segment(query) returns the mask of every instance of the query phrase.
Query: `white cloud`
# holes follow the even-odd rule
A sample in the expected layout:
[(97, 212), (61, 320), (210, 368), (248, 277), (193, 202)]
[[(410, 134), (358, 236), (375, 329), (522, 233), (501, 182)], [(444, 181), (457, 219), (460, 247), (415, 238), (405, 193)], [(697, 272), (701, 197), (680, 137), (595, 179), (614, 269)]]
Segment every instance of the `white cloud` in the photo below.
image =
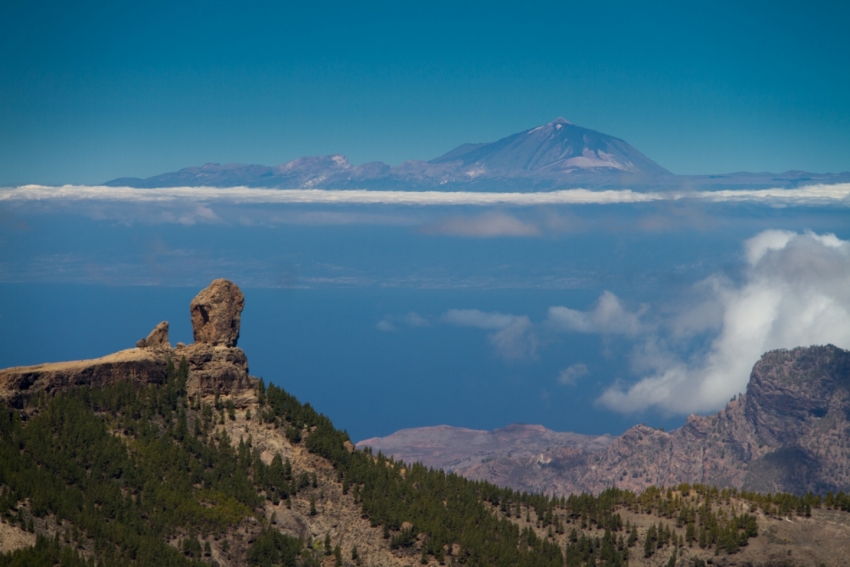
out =
[(431, 326), (431, 322), (426, 318), (415, 312), (412, 311), (403, 316), (386, 315), (382, 320), (377, 323), (376, 328), (382, 331), (389, 332), (398, 332), (400, 327), (411, 327), (418, 328)]
[(505, 314), (498, 312), (484, 312), (474, 309), (450, 309), (439, 317), (442, 321), (453, 325), (465, 327), (473, 327), (488, 330), (500, 330), (506, 328), (514, 320), (515, 316), (510, 314)]
[(430, 321), (424, 317), (415, 312), (410, 311), (403, 319), (406, 324), (412, 327), (426, 327), (430, 326)]
[(626, 189), (598, 191), (583, 189), (520, 193), (514, 192), (335, 190), (309, 189), (265, 189), (241, 187), (216, 188), (212, 187), (178, 187), (151, 189), (138, 189), (125, 187), (79, 186), (68, 185), (59, 187), (32, 185), (0, 189), (0, 202), (33, 202), (66, 201), (146, 203), (170, 203), (178, 201), (212, 202), (242, 204), (357, 204), (435, 206), (469, 205), (478, 206), (526, 206), (636, 203), (668, 201), (748, 202), (764, 204), (791, 204), (850, 205), (850, 184), (840, 184), (807, 186), (794, 189), (730, 190), (694, 192), (637, 192)]
[(509, 325), (497, 332), (488, 335), (489, 340), (499, 355), (506, 360), (516, 360), (526, 358), (536, 358), (538, 343), (533, 324), (527, 316), (515, 316)]
[(495, 349), (498, 355), (506, 360), (513, 360), (536, 357), (538, 342), (534, 326), (528, 317), (524, 315), (520, 316), (495, 312), (484, 312), (473, 309), (451, 309), (439, 317), (442, 322), (458, 326), (497, 331), (488, 335), (488, 339)]
[(558, 380), (559, 383), (565, 385), (575, 385), (579, 379), (589, 374), (587, 366), (582, 363), (576, 363), (564, 369), (559, 373)]
[(162, 213), (162, 219), (166, 222), (173, 222), (189, 226), (193, 225), (199, 222), (204, 223), (217, 223), (222, 221), (208, 206), (202, 205), (198, 205), (187, 210), (176, 212), (167, 211)]
[[(850, 348), (850, 244), (832, 235), (802, 234), (780, 231), (765, 231), (748, 240), (744, 246), (747, 268), (743, 283), (737, 286), (718, 276), (706, 283), (712, 294), (707, 302), (688, 314), (685, 330), (712, 328), (719, 313), (719, 330), (706, 353), (685, 361), (671, 354), (657, 335), (652, 335), (635, 354), (636, 364), (652, 373), (627, 389), (612, 387), (599, 398), (600, 403), (616, 411), (630, 412), (655, 407), (670, 413), (706, 412), (721, 408), (730, 397), (746, 389), (752, 366), (764, 352), (775, 349), (831, 343), (843, 348)], [(700, 312), (706, 321), (700, 322)]]
[(540, 236), (540, 230), (537, 226), (520, 220), (513, 216), (502, 213), (486, 213), (478, 216), (457, 216), (447, 218), (421, 228), (422, 232), (429, 234), (451, 235), (484, 238), (507, 236)]
[(636, 335), (645, 329), (641, 319), (648, 307), (644, 305), (638, 310), (633, 312), (624, 308), (617, 296), (607, 290), (601, 294), (594, 308), (588, 311), (580, 311), (561, 306), (551, 307), (548, 312), (548, 323), (557, 330), (589, 333)]

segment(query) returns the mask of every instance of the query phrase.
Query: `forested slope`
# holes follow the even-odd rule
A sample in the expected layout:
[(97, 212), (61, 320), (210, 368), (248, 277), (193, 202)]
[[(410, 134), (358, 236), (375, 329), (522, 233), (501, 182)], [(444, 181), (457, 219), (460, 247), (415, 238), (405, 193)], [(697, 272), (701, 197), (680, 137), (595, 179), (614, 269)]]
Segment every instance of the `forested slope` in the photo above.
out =
[[(335, 429), (330, 420), (277, 387), (257, 385), (255, 404), (238, 411), (228, 398), (192, 396), (186, 389), (188, 364), (168, 365), (168, 378), (162, 386), (123, 381), (100, 388), (79, 387), (51, 396), (39, 394), (22, 411), (4, 410), (0, 416), (0, 512), (4, 522), (39, 535), (37, 545), (0, 556), (0, 565), (198, 565), (202, 563), (269, 565), (320, 564), (324, 559), (340, 564), (411, 564), (516, 565), (649, 564), (658, 560), (691, 565), (715, 555), (740, 558), (759, 531), (759, 518), (789, 515), (802, 521), (823, 507), (850, 509), (848, 497), (830, 495), (828, 503), (816, 496), (768, 496), (684, 485), (668, 489), (652, 488), (640, 494), (610, 488), (597, 496), (549, 496), (525, 494), (351, 449), (346, 432)], [(303, 519), (332, 515), (348, 508), (372, 535), (340, 540), (331, 528), (323, 534), (285, 526), (287, 512), (300, 511)], [(288, 456), (268, 452), (269, 441), (276, 441)], [(235, 440), (234, 431), (253, 432)]]
[(95, 360), (0, 369), (0, 566), (186, 566), (359, 565), (398, 567), (409, 565), (463, 565), (471, 567), (553, 567), (589, 565), (660, 565), (699, 566), (707, 562), (726, 565), (837, 565), (846, 562), (842, 542), (850, 541), (850, 499), (844, 494), (762, 494), (702, 485), (651, 486), (639, 493), (609, 486), (595, 494), (562, 494), (521, 492), (360, 450), (326, 417), (278, 387), (249, 376), (247, 357), (236, 345), (243, 298), (240, 289), (227, 280), (216, 280), (191, 303), (195, 344), (170, 347), (165, 321), (133, 348)]

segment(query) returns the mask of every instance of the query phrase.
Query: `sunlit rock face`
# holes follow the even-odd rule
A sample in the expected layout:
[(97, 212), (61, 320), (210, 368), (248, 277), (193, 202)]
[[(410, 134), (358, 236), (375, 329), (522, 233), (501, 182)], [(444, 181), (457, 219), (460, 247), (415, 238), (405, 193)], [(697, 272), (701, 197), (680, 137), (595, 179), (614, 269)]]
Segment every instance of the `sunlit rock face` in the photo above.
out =
[(136, 347), (139, 348), (170, 349), (169, 336), (168, 337), (169, 325), (167, 321), (163, 321), (156, 326), (149, 334), (146, 338), (140, 340), (136, 343)]
[(235, 347), (239, 337), (241, 318), (241, 313), (244, 307), (244, 296), (238, 286), (226, 279), (216, 279), (195, 297), (190, 304), (191, 317), (195, 342), (218, 346)]

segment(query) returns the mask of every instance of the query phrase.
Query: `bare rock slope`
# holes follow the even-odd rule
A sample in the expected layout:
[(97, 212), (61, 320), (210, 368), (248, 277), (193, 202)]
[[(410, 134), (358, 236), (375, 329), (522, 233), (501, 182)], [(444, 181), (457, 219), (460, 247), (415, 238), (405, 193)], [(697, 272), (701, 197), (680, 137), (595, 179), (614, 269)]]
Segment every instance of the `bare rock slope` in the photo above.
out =
[[(599, 492), (610, 485), (639, 491), (650, 485), (676, 485), (683, 482), (700, 483), (765, 492), (779, 491), (797, 493), (847, 490), (850, 485), (850, 442), (850, 353), (831, 345), (767, 352), (754, 367), (746, 394), (730, 402), (725, 409), (712, 416), (690, 416), (684, 426), (670, 433), (642, 425), (634, 426), (615, 439), (554, 433), (537, 426), (514, 426), (488, 433), (442, 427), (404, 430), (389, 436), (361, 441), (358, 446), (369, 446), (406, 461), (416, 461), (516, 489), (552, 493)], [(574, 435), (572, 443), (556, 441), (566, 435)], [(478, 443), (477, 439), (501, 438), (499, 442)]]

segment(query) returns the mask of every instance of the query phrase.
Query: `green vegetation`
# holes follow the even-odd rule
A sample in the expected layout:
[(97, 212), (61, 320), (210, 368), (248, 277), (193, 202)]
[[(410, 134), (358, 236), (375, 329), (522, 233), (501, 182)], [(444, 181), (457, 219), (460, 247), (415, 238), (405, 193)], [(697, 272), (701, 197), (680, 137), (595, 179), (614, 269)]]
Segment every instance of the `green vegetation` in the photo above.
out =
[[(260, 514), (263, 499), (291, 502), (291, 495), (320, 484), (315, 473), (295, 471), (289, 460), (276, 455), (268, 466), (247, 442), (234, 443), (217, 424), (236, 417), (232, 401), (216, 399), (212, 407), (186, 395), (188, 369), (185, 360), (177, 367), (169, 363), (167, 384), (156, 387), (128, 381), (100, 389), (80, 388), (53, 396), (35, 397), (25, 412), (0, 411), (0, 512), (6, 521), (34, 531), (33, 520), (49, 517), (67, 536), (38, 537), (36, 547), (0, 556), (0, 567), (59, 564), (68, 566), (207, 565), (211, 555), (210, 537), (220, 537), (255, 514), (264, 526), (245, 557), (250, 565), (319, 565), (325, 553), (343, 565), (342, 550), (326, 536), (322, 547), (279, 533)], [(255, 418), (280, 428), (289, 440), (328, 460), (336, 470), (337, 480), (373, 526), (381, 526), (388, 549), (405, 550), (419, 545), (420, 560), (471, 566), (556, 567), (590, 565), (625, 566), (633, 553), (674, 559), (680, 546), (697, 546), (720, 553), (735, 553), (759, 532), (753, 512), (760, 507), (765, 513), (810, 515), (814, 506), (848, 510), (850, 499), (842, 493), (825, 496), (764, 495), (686, 484), (670, 489), (652, 487), (639, 494), (612, 488), (596, 496), (586, 494), (563, 497), (522, 493), (415, 464), (409, 465), (369, 451), (348, 451), (346, 432), (335, 429), (329, 419), (276, 386), (261, 385)], [(665, 518), (642, 533), (622, 520), (623, 510)], [(727, 505), (731, 497), (749, 502), (749, 513), (730, 512)], [(315, 496), (311, 496), (310, 514), (316, 514)], [(569, 533), (561, 546), (555, 536)], [(350, 558), (361, 561), (355, 547)]]

